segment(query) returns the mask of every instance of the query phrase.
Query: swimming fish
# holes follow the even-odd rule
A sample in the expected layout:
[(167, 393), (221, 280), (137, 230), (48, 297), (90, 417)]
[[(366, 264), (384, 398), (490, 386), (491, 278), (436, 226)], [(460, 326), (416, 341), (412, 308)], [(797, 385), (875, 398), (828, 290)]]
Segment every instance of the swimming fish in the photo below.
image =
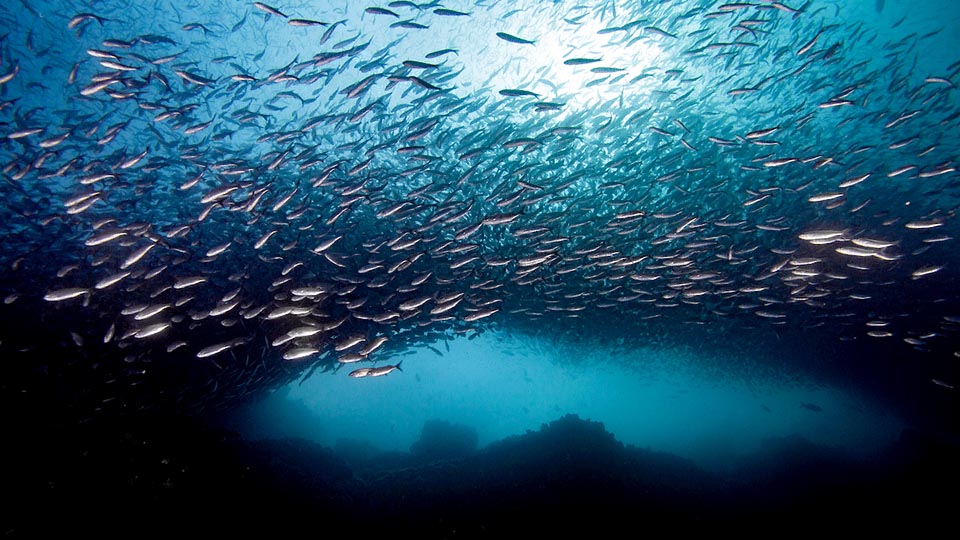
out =
[[(783, 333), (949, 359), (957, 329), (954, 255), (958, 142), (947, 135), (960, 117), (955, 83), (960, 66), (930, 64), (929, 37), (892, 28), (877, 34), (839, 8), (781, 3), (616, 3), (568, 3), (523, 1), (458, 7), (402, 2), (352, 7), (339, 18), (298, 5), (241, 2), (224, 6), (217, 21), (193, 7), (153, 13), (149, 24), (103, 2), (52, 25), (14, 4), (0, 4), (0, 14), (12, 21), (0, 54), (0, 155), (3, 165), (0, 342), (18, 355), (17, 369), (65, 381), (80, 370), (87, 387), (64, 396), (90, 415), (116, 407), (196, 411), (226, 407), (319, 371), (343, 376), (341, 364), (358, 364), (349, 377), (386, 376), (401, 364), (370, 367), (409, 350), (495, 331), (682, 347), (694, 336), (732, 335), (745, 348), (763, 331)], [(917, 368), (918, 381), (950, 380), (950, 375)]]

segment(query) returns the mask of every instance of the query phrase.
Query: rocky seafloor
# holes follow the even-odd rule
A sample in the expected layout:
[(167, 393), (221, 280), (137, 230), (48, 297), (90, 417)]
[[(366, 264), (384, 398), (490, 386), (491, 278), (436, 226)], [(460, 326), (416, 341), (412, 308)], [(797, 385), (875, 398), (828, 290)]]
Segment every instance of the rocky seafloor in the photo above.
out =
[(881, 528), (893, 523), (947, 523), (955, 510), (953, 491), (960, 476), (956, 447), (927, 434), (906, 429), (898, 441), (872, 459), (852, 458), (839, 449), (820, 447), (800, 438), (772, 439), (723, 474), (705, 471), (685, 459), (619, 443), (601, 424), (569, 414), (540, 428), (478, 448), (472, 428), (431, 420), (409, 452), (382, 452), (361, 441), (341, 441), (331, 449), (303, 439), (246, 441), (236, 433), (190, 419), (163, 417), (116, 418), (67, 427), (20, 422), (5, 443), (3, 532), (8, 538), (88, 533), (125, 538), (198, 534), (283, 535), (305, 533), (322, 538), (337, 530), (359, 537), (414, 530), (432, 538), (589, 530), (595, 533), (626, 527), (637, 532), (707, 530), (722, 526), (772, 531), (801, 526), (824, 528), (842, 524), (860, 529)]

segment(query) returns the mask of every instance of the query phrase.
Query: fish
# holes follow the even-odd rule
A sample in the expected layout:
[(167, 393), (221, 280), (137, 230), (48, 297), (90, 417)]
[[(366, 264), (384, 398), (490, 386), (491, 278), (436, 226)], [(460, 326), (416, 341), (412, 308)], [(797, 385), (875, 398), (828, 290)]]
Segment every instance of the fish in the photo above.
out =
[(401, 17), (395, 12), (386, 8), (373, 6), (365, 9), (365, 12), (375, 15), (384, 15), (399, 18)]
[[(809, 4), (727, 2), (716, 4), (519, 2), (452, 5), (400, 1), (340, 10), (340, 19), (290, 3), (226, 2), (215, 21), (190, 8), (151, 11), (150, 31), (135, 30), (129, 12), (103, 2), (50, 25), (28, 9), (0, 5), (11, 25), (0, 55), (0, 151), (5, 175), (0, 260), (4, 299), (0, 343), (25, 352), (17, 367), (34, 379), (4, 371), (26, 396), (48, 372), (51, 381), (85, 380), (75, 410), (90, 416), (126, 410), (196, 412), (228, 408), (308, 375), (357, 378), (385, 375), (400, 367), (371, 364), (455, 337), (533, 335), (628, 347), (684, 347), (701, 336), (759, 348), (765, 334), (941, 358), (958, 331), (955, 281), (957, 142), (948, 133), (960, 116), (955, 87), (960, 65), (927, 65), (936, 27), (874, 31), (843, 9)], [(950, 375), (918, 367), (914, 377), (925, 387)]]
[(73, 29), (88, 21), (93, 20), (102, 25), (106, 22), (110, 22), (110, 19), (91, 13), (80, 13), (71, 17), (70, 21), (68, 23), (68, 28)]
[(520, 89), (503, 89), (499, 91), (500, 95), (508, 97), (532, 97), (536, 98), (540, 96), (534, 92)]
[(352, 371), (348, 376), (356, 378), (367, 377), (378, 377), (387, 375), (395, 371), (402, 371), (401, 367), (402, 361), (394, 365), (390, 365), (371, 368), (363, 368)]
[(428, 53), (424, 57), (428, 59), (432, 59), (450, 54), (458, 54), (458, 49), (451, 49), (442, 49)]
[(379, 336), (371, 340), (359, 351), (359, 354), (364, 357), (368, 356), (381, 347), (389, 340), (386, 336)]
[(235, 346), (235, 340), (230, 340), (230, 341), (219, 343), (205, 347), (196, 353), (196, 357), (200, 359), (211, 357), (230, 349)]
[(497, 32), (496, 36), (501, 39), (508, 42), (518, 44), (528, 44), (532, 45), (535, 44), (535, 41), (522, 38), (503, 32)]
[(798, 236), (799, 239), (812, 242), (840, 239), (845, 235), (845, 231), (831, 230), (827, 230), (813, 230), (802, 233)]
[(48, 292), (44, 295), (43, 299), (49, 302), (58, 302), (68, 300), (82, 296), (89, 293), (89, 290), (85, 288), (79, 288), (76, 287), (72, 288), (65, 288), (53, 290)]
[(564, 65), (586, 65), (594, 63), (601, 62), (603, 58), (571, 58), (563, 61)]
[(314, 20), (310, 19), (303, 19), (295, 18), (293, 19), (288, 19), (288, 24), (291, 26), (301, 27), (324, 26), (329, 26), (329, 23)]
[(925, 266), (913, 271), (910, 276), (914, 279), (919, 279), (931, 275), (940, 271), (945, 267), (942, 265), (932, 265), (928, 266)]
[(157, 335), (161, 333), (172, 326), (172, 323), (168, 322), (162, 322), (158, 323), (155, 323), (142, 328), (136, 331), (134, 337), (138, 339), (142, 339)]
[(4, 85), (8, 83), (14, 79), (19, 72), (19, 63), (15, 63), (6, 73), (0, 74), (0, 85)]
[(277, 9), (261, 2), (253, 2), (254, 7), (270, 15), (273, 15), (284, 18), (287, 18), (287, 15), (286, 15)]
[(434, 14), (442, 16), (461, 17), (468, 16), (472, 13), (465, 12), (444, 8), (435, 8), (433, 11)]
[(299, 347), (288, 350), (284, 353), (283, 358), (285, 360), (300, 360), (316, 354), (320, 352), (319, 350), (311, 347)]
[(416, 61), (411, 60), (403, 61), (403, 65), (411, 69), (434, 69), (439, 67), (439, 65)]
[(360, 368), (349, 372), (348, 376), (352, 378), (361, 378), (369, 376), (373, 369), (374, 368)]

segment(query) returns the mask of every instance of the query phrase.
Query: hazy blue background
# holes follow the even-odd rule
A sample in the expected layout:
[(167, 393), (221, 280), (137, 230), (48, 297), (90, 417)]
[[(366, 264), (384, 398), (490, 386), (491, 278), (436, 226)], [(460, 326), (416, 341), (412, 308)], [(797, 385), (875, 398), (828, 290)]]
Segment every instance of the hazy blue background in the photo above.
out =
[[(700, 358), (688, 352), (650, 348), (625, 354), (601, 350), (578, 351), (570, 347), (545, 347), (540, 341), (486, 334), (472, 341), (463, 338), (449, 342), (449, 353), (443, 345), (403, 356), (403, 372), (376, 379), (352, 379), (340, 374), (316, 374), (301, 385), (294, 384), (244, 412), (238, 425), (249, 438), (303, 437), (333, 446), (338, 439), (363, 439), (384, 450), (406, 450), (418, 439), (425, 420), (440, 419), (476, 427), (481, 445), (526, 431), (571, 412), (603, 423), (622, 442), (688, 457), (709, 468), (723, 468), (739, 457), (756, 451), (764, 438), (798, 435), (818, 444), (838, 446), (854, 455), (870, 455), (898, 437), (902, 424), (895, 412), (851, 388), (836, 388), (807, 377), (799, 380), (718, 380), (697, 367), (699, 362), (714, 364), (717, 358)], [(818, 413), (802, 407), (801, 403), (814, 403), (824, 410)]]
[[(904, 424), (898, 413), (853, 385), (839, 387), (812, 374), (776, 374), (778, 356), (789, 352), (752, 346), (747, 335), (743, 352), (753, 362), (773, 368), (774, 376), (720, 377), (700, 366), (742, 359), (703, 358), (703, 354), (654, 346), (630, 352), (548, 345), (541, 340), (487, 333), (472, 341), (461, 338), (402, 356), (404, 372), (373, 380), (356, 380), (320, 372), (301, 384), (292, 384), (258, 405), (245, 409), (236, 424), (249, 438), (299, 436), (332, 445), (341, 438), (364, 439), (381, 448), (405, 450), (418, 438), (424, 420), (441, 419), (476, 427), (481, 444), (526, 431), (568, 412), (601, 421), (623, 442), (688, 456), (704, 466), (719, 467), (755, 450), (764, 438), (798, 435), (820, 444), (839, 446), (854, 454), (867, 455), (895, 440)], [(555, 34), (548, 8), (539, 18), (523, 13), (497, 19), (512, 10), (509, 2), (481, 2), (468, 24), (447, 35), (439, 25), (428, 34), (410, 33), (399, 46), (398, 58), (406, 49), (411, 57), (446, 46), (457, 46), (464, 69), (457, 81), (463, 87), (480, 86), (494, 77), (498, 87), (521, 87), (536, 91), (547, 89), (531, 82), (530, 62), (541, 56), (544, 64), (536, 74), (574, 95), (566, 110), (573, 112), (610, 98), (602, 88), (578, 89), (587, 79), (558, 65), (557, 58), (602, 53), (610, 61), (612, 52)], [(862, 22), (866, 31), (878, 31), (877, 48), (846, 53), (881, 62), (885, 53), (878, 45), (913, 34), (943, 30), (922, 40), (914, 77), (938, 75), (960, 57), (955, 46), (960, 40), (960, 27), (949, 22), (960, 20), (960, 2), (941, 0), (921, 3), (891, 0), (885, 2), (813, 0), (808, 10), (823, 9), (841, 21)], [(508, 60), (519, 51), (513, 45), (491, 38), (494, 31), (505, 30), (540, 39), (536, 52), (520, 49), (527, 59), (522, 65)], [(638, 57), (634, 46), (634, 68), (657, 67), (664, 53), (653, 39)], [(370, 18), (361, 4), (351, 5), (344, 17)], [(470, 10), (469, 4), (444, 4), (450, 8)], [(823, 409), (819, 413), (800, 406), (807, 402)], [(577, 29), (578, 37), (591, 34)]]
[[(300, 385), (296, 383), (249, 409), (237, 424), (248, 437), (302, 436), (330, 445), (342, 438), (365, 439), (384, 449), (405, 449), (417, 439), (424, 420), (443, 419), (476, 427), (482, 444), (532, 429), (567, 412), (602, 421), (621, 441), (687, 456), (712, 466), (755, 449), (764, 438), (797, 434), (819, 443), (841, 446), (853, 452), (868, 453), (894, 439), (905, 421), (856, 385), (837, 387), (813, 373), (799, 375), (794, 368), (787, 374), (718, 377), (700, 367), (744, 360), (658, 346), (626, 352), (614, 347), (584, 348), (489, 332), (474, 340), (458, 339), (426, 349), (403, 356), (403, 371), (379, 379), (351, 380), (344, 372), (318, 373)], [(474, 12), (468, 23), (435, 24), (428, 33), (410, 32), (389, 50), (394, 59), (420, 58), (427, 52), (449, 46), (461, 49), (455, 61), (464, 68), (456, 83), (465, 93), (489, 84), (492, 88), (517, 88), (570, 97), (564, 114), (575, 114), (612, 98), (603, 87), (583, 88), (589, 74), (562, 65), (562, 58), (603, 53), (607, 62), (630, 61), (633, 72), (678, 64), (672, 52), (652, 38), (631, 49), (629, 59), (617, 59), (617, 51), (589, 41), (597, 28), (558, 28), (558, 19), (570, 4), (543, 3), (543, 9), (512, 14), (514, 2), (445, 3), (446, 7)], [(316, 53), (315, 38), (322, 30), (290, 27), (249, 7), (249, 1), (137, 4), (125, 13), (128, 31), (177, 35), (182, 25), (198, 22), (209, 25), (218, 38), (212, 41), (196, 30), (169, 52), (184, 50), (184, 60), (199, 59), (209, 77), (224, 77), (236, 69), (209, 60), (220, 55), (232, 57), (260, 77), (294, 60)], [(923, 2), (893, 1), (880, 2), (814, 0), (808, 9), (834, 11), (839, 22), (862, 22), (867, 31), (878, 31), (877, 48), (851, 51), (847, 59), (868, 58), (883, 62), (882, 42), (943, 30), (920, 41), (911, 79), (942, 75), (958, 57), (960, 2), (945, 0)], [(395, 39), (361, 2), (273, 2), (289, 14), (333, 21), (343, 18), (362, 21), (348, 31), (341, 28), (327, 47), (346, 39), (371, 40), (371, 51), (390, 45)], [(28, 2), (51, 28), (10, 28), (18, 43), (26, 40), (35, 51), (51, 47), (54, 53), (98, 44), (91, 37), (78, 40), (65, 27), (64, 15), (89, 8), (84, 2), (69, 2), (57, 9)], [(65, 108), (80, 112), (93, 105), (71, 102), (58, 84), (36, 93), (18, 88), (25, 76), (4, 87), (4, 92), (21, 92), (25, 103), (38, 98), (46, 109), (36, 115), (55, 117)], [(760, 347), (744, 334), (742, 355), (757, 363), (775, 367), (785, 351)], [(322, 102), (357, 80), (351, 73), (309, 96)], [(138, 147), (138, 136), (154, 137), (136, 117), (120, 139), (129, 147)], [(499, 30), (539, 39), (536, 48), (519, 48), (494, 36)], [(236, 132), (237, 147), (262, 134), (260, 128)], [(271, 115), (278, 126), (299, 113), (298, 106)], [(30, 63), (45, 65), (46, 57), (17, 56), (26, 74)], [(212, 118), (218, 111), (218, 102), (212, 98), (201, 105)], [(249, 11), (247, 24), (233, 35), (226, 31)], [(636, 84), (634, 98), (643, 100), (652, 87)], [(169, 12), (170, 17), (144, 17), (156, 6)], [(277, 90), (266, 86), (250, 92), (261, 99)], [(71, 65), (58, 60), (51, 69), (67, 71)], [(805, 402), (823, 409), (818, 412), (802, 406)], [(585, 40), (568, 39), (573, 31)]]

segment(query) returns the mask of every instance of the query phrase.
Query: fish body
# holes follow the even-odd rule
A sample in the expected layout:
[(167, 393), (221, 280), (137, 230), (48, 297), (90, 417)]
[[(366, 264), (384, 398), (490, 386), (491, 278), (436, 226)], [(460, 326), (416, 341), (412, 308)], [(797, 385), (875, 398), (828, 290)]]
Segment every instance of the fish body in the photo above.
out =
[[(160, 3), (145, 22), (119, 3), (90, 2), (89, 12), (66, 12), (56, 26), (31, 2), (0, 2), (0, 18), (17, 22), (0, 39), (0, 165), (3, 169), (0, 343), (15, 361), (0, 366), (5, 388), (32, 397), (41, 381), (83, 382), (85, 388), (61, 393), (87, 414), (175, 409), (181, 414), (228, 407), (312, 373), (337, 373), (347, 363), (352, 378), (384, 376), (400, 366), (369, 367), (387, 355), (434, 347), (438, 339), (487, 339), (491, 331), (637, 348), (653, 345), (684, 348), (692, 338), (769, 349), (761, 336), (829, 342), (929, 360), (896, 364), (938, 397), (954, 382), (939, 366), (960, 331), (955, 253), (960, 145), (953, 133), (960, 118), (957, 85), (960, 62), (942, 64), (929, 52), (950, 37), (911, 12), (911, 29), (899, 36), (900, 19), (880, 31), (830, 2), (587, 2), (576, 5), (528, 0), (458, 4), (401, 0), (334, 7), (265, 2), (221, 2), (212, 21)], [(748, 362), (727, 362), (732, 379)]]
[(528, 44), (532, 45), (535, 44), (535, 41), (522, 38), (503, 32), (497, 32), (496, 36), (501, 39), (508, 42), (518, 44)]

